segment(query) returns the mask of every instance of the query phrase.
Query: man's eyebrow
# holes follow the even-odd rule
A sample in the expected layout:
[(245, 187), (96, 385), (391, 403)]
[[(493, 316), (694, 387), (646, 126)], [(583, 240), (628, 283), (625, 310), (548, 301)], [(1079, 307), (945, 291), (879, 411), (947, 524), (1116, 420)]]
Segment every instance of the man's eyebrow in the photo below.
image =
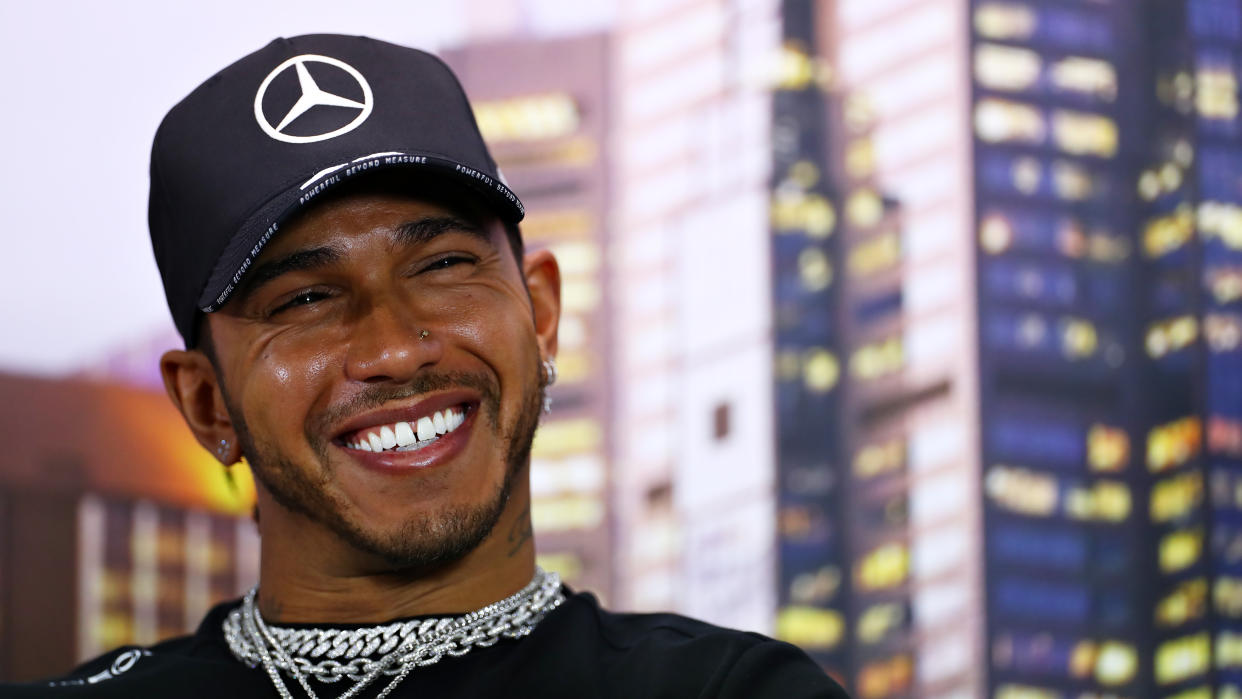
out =
[(464, 219), (452, 216), (430, 216), (403, 223), (397, 227), (397, 242), (410, 246), (427, 242), (443, 234), (451, 232), (460, 232), (468, 234), (494, 246), (494, 242), (483, 227)]
[(339, 261), (342, 256), (338, 251), (327, 247), (319, 247), (294, 252), (272, 261), (257, 266), (248, 274), (238, 297), (243, 301), (265, 285), (283, 275), (291, 272), (317, 269)]

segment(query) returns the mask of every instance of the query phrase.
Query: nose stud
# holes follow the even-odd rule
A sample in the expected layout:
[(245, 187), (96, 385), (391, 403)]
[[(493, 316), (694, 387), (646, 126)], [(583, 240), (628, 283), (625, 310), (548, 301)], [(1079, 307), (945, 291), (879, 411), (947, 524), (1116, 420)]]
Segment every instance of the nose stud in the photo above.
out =
[(420, 341), (428, 337), (430, 333), (429, 332), (428, 330), (424, 329), (420, 332), (419, 337)]

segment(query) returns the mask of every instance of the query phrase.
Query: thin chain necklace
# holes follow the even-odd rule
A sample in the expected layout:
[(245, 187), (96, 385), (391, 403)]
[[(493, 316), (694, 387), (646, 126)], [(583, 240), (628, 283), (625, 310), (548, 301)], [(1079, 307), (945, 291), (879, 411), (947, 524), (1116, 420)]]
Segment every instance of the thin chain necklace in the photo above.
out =
[(282, 699), (294, 699), (280, 672), (289, 673), (311, 699), (319, 699), (308, 681), (312, 677), (329, 684), (348, 677), (356, 683), (337, 698), (351, 699), (382, 674), (394, 677), (375, 699), (384, 699), (414, 668), (434, 664), (446, 656), (460, 656), (477, 647), (491, 646), (502, 638), (519, 638), (529, 634), (546, 614), (565, 601), (558, 575), (537, 568), (532, 581), (516, 594), (462, 616), (416, 620), (349, 629), (288, 628), (267, 626), (256, 606), (257, 586), (247, 593), (241, 606), (228, 614), (223, 625), (225, 639), (234, 657), (253, 668), (262, 665)]

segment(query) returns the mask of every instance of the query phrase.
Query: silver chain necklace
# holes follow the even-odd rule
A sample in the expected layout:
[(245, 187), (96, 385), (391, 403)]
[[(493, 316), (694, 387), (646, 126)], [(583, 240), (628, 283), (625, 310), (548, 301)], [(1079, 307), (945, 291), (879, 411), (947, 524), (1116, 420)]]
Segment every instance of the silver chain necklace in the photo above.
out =
[(311, 677), (328, 684), (348, 678), (356, 683), (337, 699), (353, 698), (382, 674), (394, 677), (375, 699), (384, 699), (414, 668), (434, 664), (446, 656), (462, 656), (477, 647), (491, 646), (502, 638), (519, 638), (529, 634), (546, 614), (565, 601), (558, 575), (537, 568), (531, 583), (515, 594), (463, 616), (415, 620), (348, 629), (333, 629), (268, 627), (256, 606), (257, 586), (247, 593), (241, 606), (228, 614), (222, 626), (226, 641), (235, 658), (251, 667), (263, 666), (282, 699), (295, 699), (280, 674), (289, 673), (311, 699), (319, 699), (307, 681)]

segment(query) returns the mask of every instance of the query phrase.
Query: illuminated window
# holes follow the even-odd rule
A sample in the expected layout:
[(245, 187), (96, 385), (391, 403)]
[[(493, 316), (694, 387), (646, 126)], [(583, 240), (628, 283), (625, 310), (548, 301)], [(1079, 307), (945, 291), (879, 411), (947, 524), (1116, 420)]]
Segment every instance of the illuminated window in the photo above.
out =
[(802, 572), (795, 576), (790, 583), (790, 597), (796, 604), (815, 606), (823, 606), (834, 598), (841, 587), (841, 571), (835, 566), (824, 566), (815, 570)]
[(1158, 359), (1186, 348), (1198, 338), (1198, 323), (1194, 316), (1185, 315), (1151, 324), (1147, 332), (1145, 345), (1148, 353), (1153, 359)]
[(1128, 435), (1123, 429), (1101, 424), (1093, 424), (1087, 433), (1087, 458), (1089, 467), (1092, 471), (1113, 472), (1122, 470), (1128, 465), (1130, 446)]
[(1242, 208), (1234, 204), (1211, 201), (1206, 201), (1200, 204), (1197, 214), (1197, 220), (1199, 228), (1205, 240), (1218, 240), (1231, 250), (1242, 250)]
[(570, 95), (557, 93), (555, 94), (527, 96), (499, 101), (486, 101), (473, 103), (474, 114), (481, 133), (490, 144), (508, 141), (536, 141), (561, 137), (574, 133), (580, 125), (579, 107)]
[(870, 138), (859, 138), (850, 142), (846, 149), (845, 156), (845, 163), (848, 174), (854, 178), (866, 178), (874, 172), (875, 162), (874, 148)]
[(807, 247), (799, 254), (798, 259), (799, 280), (804, 290), (812, 293), (821, 291), (829, 286), (832, 281), (833, 275), (831, 263), (823, 250), (818, 247)]
[(1077, 164), (1062, 160), (1058, 160), (1053, 163), (1052, 170), (1054, 190), (1059, 198), (1069, 201), (1083, 201), (1093, 196), (1097, 189), (1095, 178), (1086, 170)]
[(1203, 550), (1203, 533), (1201, 529), (1188, 529), (1174, 531), (1162, 537), (1159, 543), (1159, 563), (1161, 571), (1167, 573), (1175, 573), (1191, 566), (1200, 560)]
[(1108, 686), (1115, 686), (1127, 684), (1136, 676), (1138, 669), (1138, 656), (1134, 646), (1130, 644), (1118, 641), (1107, 641), (1100, 644), (1097, 653), (1095, 668), (1095, 677), (1102, 684)]
[(815, 80), (818, 70), (814, 60), (800, 42), (786, 41), (781, 47), (776, 67), (775, 88), (782, 90), (801, 90), (806, 88)]
[(1204, 320), (1203, 329), (1206, 342), (1210, 351), (1217, 353), (1233, 352), (1238, 349), (1239, 345), (1242, 341), (1242, 316), (1234, 314), (1226, 314), (1218, 313), (1208, 315)]
[(1237, 79), (1231, 68), (1227, 65), (1200, 69), (1196, 75), (1196, 108), (1200, 116), (1205, 119), (1233, 120), (1238, 115)]
[(1057, 479), (1051, 475), (1017, 467), (1003, 466), (998, 465), (990, 468), (985, 479), (985, 491), (990, 500), (999, 507), (1021, 514), (1037, 516), (1049, 516), (1056, 511), (1059, 498)]
[(824, 238), (832, 233), (836, 223), (836, 214), (831, 202), (821, 194), (804, 192), (794, 189), (789, 190), (777, 189), (770, 205), (771, 225), (776, 233), (803, 233), (812, 238)]
[(894, 542), (882, 545), (864, 556), (859, 563), (855, 572), (855, 580), (860, 590), (868, 591), (892, 588), (905, 582), (909, 572), (909, 552), (906, 543)]
[(807, 351), (803, 358), (802, 373), (804, 383), (810, 391), (817, 393), (825, 393), (833, 389), (837, 384), (840, 374), (839, 364), (835, 356), (825, 349), (816, 348)]
[(981, 219), (980, 228), (980, 237), (981, 247), (988, 253), (997, 254), (1006, 250), (1013, 241), (1013, 231), (1006, 217), (999, 214), (991, 214)]
[(1235, 302), (1242, 298), (1242, 267), (1214, 267), (1205, 271), (1205, 286), (1217, 304), (1223, 305)]
[(1211, 658), (1210, 639), (1207, 633), (1201, 633), (1164, 642), (1157, 647), (1155, 655), (1155, 675), (1157, 683), (1164, 685), (1181, 682), (1204, 673), (1208, 670)]
[(1060, 321), (1063, 355), (1072, 360), (1083, 359), (1094, 354), (1098, 345), (1097, 333), (1095, 327), (1090, 321), (1074, 318), (1067, 318)]
[(1195, 222), (1192, 213), (1188, 207), (1180, 207), (1173, 213), (1150, 220), (1143, 231), (1143, 247), (1145, 255), (1150, 258), (1159, 258), (1179, 249), (1189, 241), (1194, 232)]
[(1196, 471), (1161, 480), (1154, 485), (1151, 492), (1150, 513), (1153, 522), (1165, 522), (1182, 518), (1192, 513), (1202, 501), (1204, 493), (1203, 475)]
[(987, 98), (979, 101), (975, 108), (975, 131), (981, 140), (991, 143), (1022, 143), (1036, 145), (1042, 144), (1046, 137), (1046, 128), (1043, 116), (1035, 107), (1005, 100)]
[(911, 686), (913, 677), (913, 661), (910, 655), (902, 654), (884, 660), (868, 662), (860, 669), (857, 681), (858, 696), (867, 699), (879, 699), (907, 692)]
[(884, 209), (883, 202), (879, 195), (872, 189), (861, 189), (852, 193), (845, 202), (846, 216), (851, 225), (862, 228), (871, 227), (878, 223), (882, 218)]
[(842, 640), (845, 630), (845, 625), (842, 615), (834, 610), (803, 606), (786, 606), (778, 610), (776, 621), (776, 634), (777, 638), (813, 651), (826, 651), (835, 648)]
[(1213, 586), (1213, 600), (1214, 610), (1220, 614), (1233, 618), (1242, 618), (1242, 578), (1226, 576), (1217, 577)]
[(883, 473), (891, 472), (904, 468), (906, 461), (906, 447), (903, 439), (895, 439), (864, 447), (858, 451), (854, 459), (853, 468), (855, 475), (861, 478), (870, 478)]
[(1206, 613), (1207, 597), (1207, 582), (1203, 579), (1195, 579), (1181, 583), (1171, 592), (1159, 601), (1156, 608), (1155, 617), (1156, 623), (1165, 627), (1172, 627), (1179, 626), (1187, 622), (1201, 618)]
[(893, 337), (886, 340), (866, 345), (856, 350), (852, 355), (849, 362), (851, 375), (860, 380), (871, 380), (890, 375), (899, 371), (903, 368), (905, 361), (903, 345), (900, 337)]
[(981, 3), (974, 12), (974, 29), (980, 36), (993, 39), (1026, 39), (1031, 37), (1036, 28), (1038, 19), (1033, 9), (1025, 4), (998, 2)]
[(1202, 436), (1202, 424), (1199, 418), (1194, 416), (1184, 418), (1153, 428), (1148, 434), (1147, 460), (1149, 471), (1158, 472), (1181, 466), (1200, 453)]
[(1008, 683), (997, 686), (994, 699), (1064, 699), (1063, 693), (1057, 690), (1036, 686)]
[(1089, 485), (1074, 486), (1066, 490), (1064, 497), (1064, 507), (1066, 515), (1072, 519), (1086, 521), (1097, 521), (1118, 522), (1123, 521), (1128, 517), (1131, 510), (1131, 494), (1128, 486), (1121, 482), (1102, 480)]
[(997, 90), (1018, 91), (1026, 90), (1035, 85), (1039, 79), (1042, 68), (1042, 60), (1036, 52), (1027, 49), (991, 44), (978, 44), (974, 54), (974, 66), (975, 78), (980, 85)]
[[(1213, 453), (1237, 457), (1242, 455), (1242, 420), (1227, 418), (1219, 415), (1215, 415), (1209, 418), (1207, 433), (1207, 449)], [(1242, 510), (1242, 490), (1233, 507)], [(1230, 399), (1231, 405), (1237, 405), (1239, 401)], [(1211, 397), (1215, 398), (1216, 394), (1214, 390)]]
[(1102, 60), (1079, 57), (1068, 57), (1053, 64), (1051, 71), (1051, 81), (1054, 87), (1063, 91), (1085, 94), (1110, 102), (1116, 99), (1117, 91), (1117, 74), (1112, 64)]
[(1055, 110), (1052, 116), (1053, 140), (1059, 149), (1075, 155), (1094, 155), (1104, 157), (1110, 157), (1116, 153), (1118, 142), (1118, 132), (1115, 122), (1111, 119), (1101, 115), (1065, 110)]
[(900, 259), (901, 255), (899, 238), (896, 232), (890, 231), (875, 236), (857, 244), (850, 250), (847, 261), (847, 267), (851, 275), (856, 278), (865, 277), (896, 266)]
[(887, 602), (872, 605), (862, 612), (857, 623), (856, 632), (860, 641), (867, 644), (872, 644), (882, 641), (893, 633), (905, 627), (909, 618), (909, 608), (905, 603)]
[(1227, 631), (1223, 631), (1217, 634), (1215, 649), (1215, 666), (1222, 669), (1242, 667), (1242, 634)]

